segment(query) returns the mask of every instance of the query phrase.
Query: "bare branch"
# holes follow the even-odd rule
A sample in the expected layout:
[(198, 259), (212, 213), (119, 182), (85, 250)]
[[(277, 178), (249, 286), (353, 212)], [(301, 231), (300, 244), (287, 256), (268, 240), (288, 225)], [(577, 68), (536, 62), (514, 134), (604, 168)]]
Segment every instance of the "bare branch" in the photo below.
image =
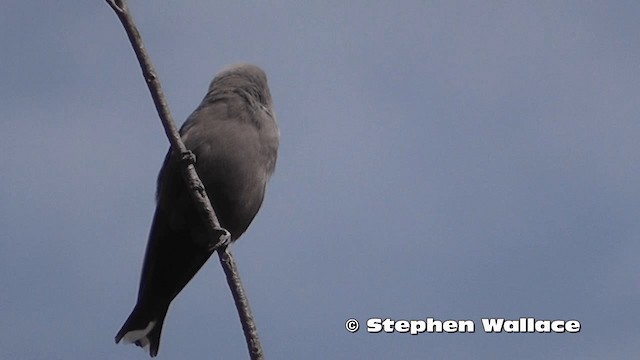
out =
[(249, 302), (242, 284), (236, 264), (232, 254), (227, 247), (223, 250), (219, 248), (218, 255), (223, 268), (236, 305), (242, 326), (251, 360), (260, 360), (265, 359), (259, 338), (257, 328), (251, 311)]
[(212, 238), (218, 238), (218, 243), (214, 248), (228, 244), (231, 237), (229, 232), (222, 228), (208, 198), (203, 185), (197, 174), (193, 165), (197, 159), (185, 146), (181, 139), (170, 111), (154, 68), (144, 47), (141, 36), (134, 22), (125, 0), (106, 0), (115, 12), (123, 25), (137, 57), (144, 77), (172, 148), (174, 156), (179, 156), (186, 166), (182, 167), (182, 173), (191, 195), (205, 223), (209, 225)]
[(224, 270), (239, 314), (248, 348), (252, 360), (264, 360), (263, 353), (256, 327), (242, 283), (233, 257), (227, 246), (230, 242), (231, 236), (229, 232), (221, 226), (208, 198), (203, 185), (195, 170), (194, 164), (196, 160), (194, 154), (187, 149), (182, 141), (170, 111), (154, 68), (144, 47), (141, 36), (128, 9), (126, 0), (105, 0), (114, 11), (122, 23), (138, 59), (143, 75), (172, 148), (174, 156), (179, 156), (183, 165), (182, 172), (193, 199), (204, 221), (208, 226), (212, 238), (217, 238), (218, 242), (210, 251), (218, 250), (219, 259)]

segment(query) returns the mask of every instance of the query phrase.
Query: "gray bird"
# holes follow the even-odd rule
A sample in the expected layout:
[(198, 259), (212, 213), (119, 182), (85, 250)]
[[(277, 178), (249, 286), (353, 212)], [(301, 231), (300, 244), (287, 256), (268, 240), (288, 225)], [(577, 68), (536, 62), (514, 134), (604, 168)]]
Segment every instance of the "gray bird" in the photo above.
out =
[[(265, 72), (256, 66), (245, 64), (231, 66), (218, 73), (211, 83), (204, 99), (179, 130), (186, 147), (196, 155), (196, 170), (204, 185), (221, 225), (231, 233), (231, 242), (236, 240), (246, 231), (262, 204), (267, 183), (275, 168), (279, 142), (279, 134)], [(158, 177), (157, 192), (157, 205), (149, 237), (140, 281), (137, 304), (115, 338), (116, 344), (122, 340), (147, 349), (152, 357), (157, 356), (163, 323), (170, 303), (187, 284), (212, 254), (209, 245), (218, 239), (211, 239), (189, 194), (181, 173), (179, 161), (173, 156), (170, 148)]]

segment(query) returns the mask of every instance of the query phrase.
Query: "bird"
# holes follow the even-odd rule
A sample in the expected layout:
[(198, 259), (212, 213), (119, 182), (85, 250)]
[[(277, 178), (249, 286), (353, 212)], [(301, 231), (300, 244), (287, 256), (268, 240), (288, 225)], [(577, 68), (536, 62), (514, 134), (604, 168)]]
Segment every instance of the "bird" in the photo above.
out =
[[(229, 231), (233, 243), (247, 230), (262, 205), (268, 181), (275, 170), (280, 136), (266, 74), (260, 67), (250, 64), (234, 64), (225, 68), (214, 77), (203, 100), (180, 128), (180, 136), (185, 145), (196, 157), (195, 167), (222, 227)], [(155, 212), (150, 230), (141, 273), (136, 305), (115, 337), (116, 342), (132, 343), (147, 350), (152, 358), (158, 354), (163, 323), (171, 303), (213, 253), (211, 244), (218, 241), (210, 238), (208, 229), (201, 218), (181, 174), (181, 163), (170, 147), (158, 176)]]

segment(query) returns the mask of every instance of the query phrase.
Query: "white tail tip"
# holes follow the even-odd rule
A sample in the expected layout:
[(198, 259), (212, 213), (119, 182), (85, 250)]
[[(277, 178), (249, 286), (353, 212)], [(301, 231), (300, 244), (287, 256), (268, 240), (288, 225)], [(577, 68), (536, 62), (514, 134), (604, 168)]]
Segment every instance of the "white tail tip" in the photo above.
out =
[(128, 344), (133, 343), (138, 343), (142, 346), (145, 351), (149, 352), (149, 346), (150, 342), (147, 336), (154, 327), (158, 321), (150, 321), (146, 328), (137, 330), (133, 330), (126, 333), (122, 338), (123, 342)]

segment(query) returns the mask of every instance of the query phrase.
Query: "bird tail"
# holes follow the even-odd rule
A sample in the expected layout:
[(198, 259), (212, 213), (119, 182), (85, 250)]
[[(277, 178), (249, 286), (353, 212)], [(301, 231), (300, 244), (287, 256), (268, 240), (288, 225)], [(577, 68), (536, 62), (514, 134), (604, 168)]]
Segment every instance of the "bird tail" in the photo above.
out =
[(125, 344), (132, 343), (148, 351), (151, 357), (157, 356), (159, 346), (161, 333), (163, 324), (168, 308), (164, 308), (159, 311), (151, 313), (142, 309), (142, 307), (136, 306), (120, 330), (115, 337), (115, 342), (119, 343), (122, 339)]

